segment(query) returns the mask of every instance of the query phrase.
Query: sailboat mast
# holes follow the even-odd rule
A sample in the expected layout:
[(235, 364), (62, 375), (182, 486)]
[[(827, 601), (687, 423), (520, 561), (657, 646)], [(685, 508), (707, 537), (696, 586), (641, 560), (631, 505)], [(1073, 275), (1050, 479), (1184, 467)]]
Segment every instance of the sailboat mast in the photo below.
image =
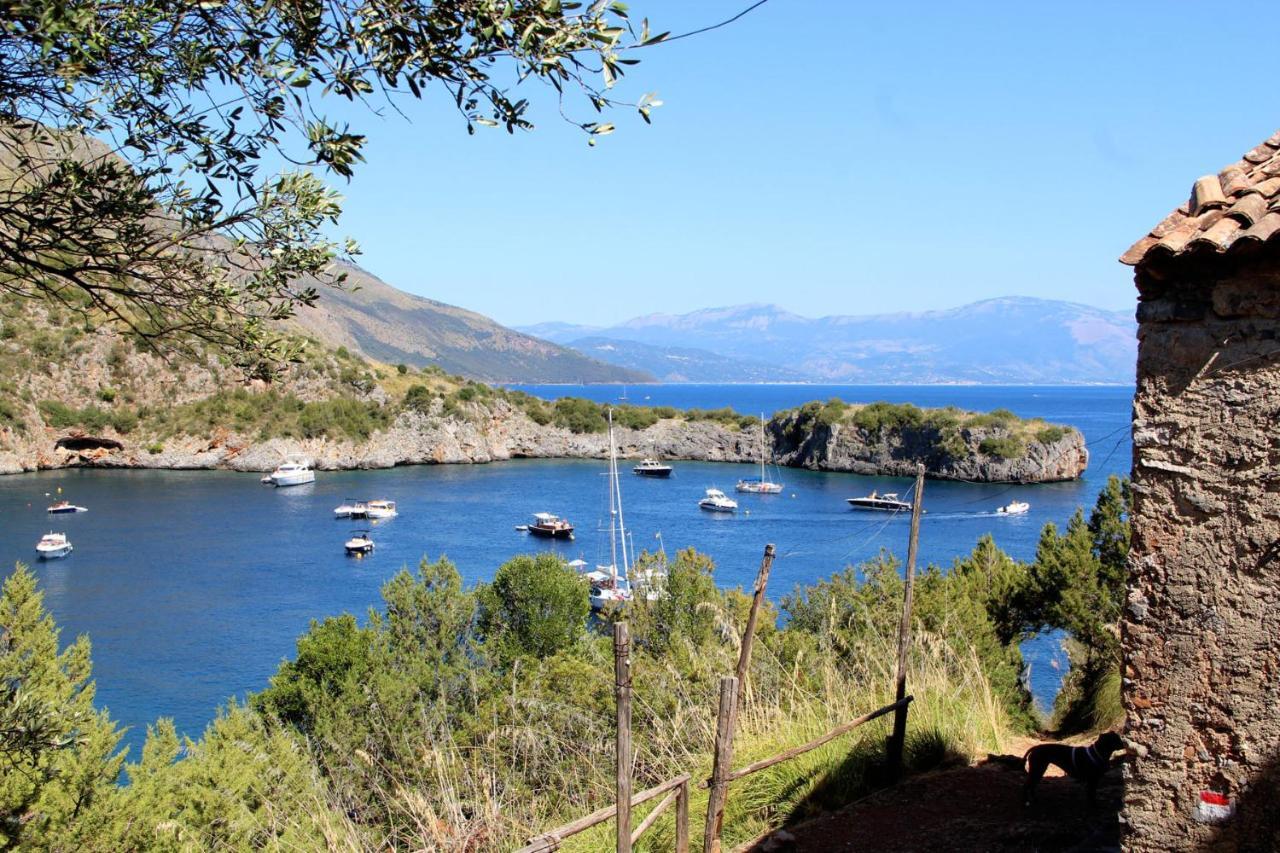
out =
[(765, 442), (764, 419), (764, 413), (761, 413), (760, 418), (760, 482), (762, 486), (765, 482)]
[(629, 577), (629, 565), (627, 543), (627, 536), (623, 514), (620, 483), (616, 455), (616, 449), (612, 436), (612, 422), (610, 418), (611, 475), (614, 481), (614, 493), (616, 501), (619, 536), (621, 540), (621, 549), (624, 579)]
[(610, 518), (610, 535), (611, 557), (610, 563), (614, 578), (616, 582), (617, 543), (615, 509), (615, 483), (614, 474), (615, 462), (612, 423), (612, 409), (607, 410), (608, 420), (609, 462), (608, 489), (609, 510)]

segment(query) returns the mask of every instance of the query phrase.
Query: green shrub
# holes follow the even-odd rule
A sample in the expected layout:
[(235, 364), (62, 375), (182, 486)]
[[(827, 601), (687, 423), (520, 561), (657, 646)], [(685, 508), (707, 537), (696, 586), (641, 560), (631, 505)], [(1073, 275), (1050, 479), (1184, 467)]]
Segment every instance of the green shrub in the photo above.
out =
[(433, 401), (436, 397), (431, 390), (423, 385), (415, 384), (406, 391), (403, 403), (405, 408), (425, 414), (429, 413)]
[(1037, 441), (1046, 444), (1052, 444), (1057, 442), (1064, 438), (1067, 433), (1065, 429), (1056, 425), (1049, 425), (1038, 430), (1035, 435)]
[(120, 409), (113, 412), (110, 417), (110, 424), (120, 434), (127, 434), (131, 432), (138, 426), (139, 420), (138, 416), (130, 409)]
[(614, 423), (621, 427), (639, 430), (648, 428), (658, 422), (659, 416), (654, 409), (647, 407), (639, 407), (623, 405), (614, 409), (613, 414)]
[(920, 426), (925, 422), (924, 412), (918, 407), (912, 404), (895, 404), (882, 401), (877, 401), (862, 407), (854, 414), (853, 419), (855, 424), (869, 433), (879, 433)]
[(25, 432), (25, 422), (21, 419), (17, 405), (13, 401), (4, 398), (0, 398), (0, 425), (6, 425), (18, 432)]
[(1008, 409), (998, 408), (987, 413), (974, 415), (968, 421), (969, 426), (977, 428), (993, 427), (998, 428), (1007, 428), (1019, 422), (1019, 418)]
[(148, 453), (152, 455), (158, 455), (164, 451), (164, 444), (161, 442), (155, 442), (147, 446)]
[(579, 434), (604, 432), (607, 428), (607, 422), (600, 405), (583, 398), (566, 397), (556, 400), (553, 406), (554, 424)]
[(1021, 439), (1010, 436), (992, 437), (983, 439), (979, 446), (979, 450), (982, 454), (1003, 459), (1016, 459), (1025, 454), (1026, 446)]
[(409, 370), (408, 366), (404, 363), (400, 363), (396, 365), (397, 374), (403, 375), (407, 374)]
[(107, 403), (110, 403), (114, 401), (116, 397), (116, 390), (109, 388), (103, 388), (98, 391), (97, 395), (100, 400)]

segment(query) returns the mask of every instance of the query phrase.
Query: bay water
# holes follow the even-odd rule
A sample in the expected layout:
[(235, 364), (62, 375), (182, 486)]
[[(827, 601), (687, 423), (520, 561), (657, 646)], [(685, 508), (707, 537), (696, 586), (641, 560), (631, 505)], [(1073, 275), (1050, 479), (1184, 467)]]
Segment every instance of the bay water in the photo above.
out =
[[(455, 561), (467, 584), (489, 579), (504, 559), (544, 549), (594, 564), (608, 561), (607, 485), (601, 462), (581, 460), (515, 460), (485, 465), (416, 466), (377, 471), (320, 472), (314, 485), (277, 489), (259, 485), (259, 475), (214, 471), (63, 470), (0, 477), (0, 565), (28, 562), (39, 577), (46, 605), (62, 628), (64, 643), (82, 633), (91, 637), (98, 704), (125, 726), (135, 758), (147, 725), (166, 715), (186, 734), (198, 735), (220, 705), (263, 687), (312, 619), (379, 606), (379, 587), (399, 569), (444, 555)], [(815, 399), (880, 400), (981, 410), (1000, 408), (1081, 428), (1092, 454), (1089, 469), (1079, 481), (1025, 486), (927, 482), (919, 562), (949, 566), (987, 532), (1014, 558), (1031, 560), (1043, 524), (1063, 525), (1078, 506), (1089, 507), (1109, 474), (1128, 474), (1132, 387), (1076, 387), (734, 385), (646, 386), (514, 386), (542, 397), (579, 396), (601, 401), (770, 413)], [(770, 496), (737, 495), (741, 509), (735, 516), (701, 512), (696, 503), (707, 487), (732, 492), (735, 481), (754, 472), (750, 465), (676, 462), (672, 479), (623, 478), (625, 520), (637, 550), (697, 548), (714, 558), (718, 583), (750, 589), (765, 543), (774, 542), (779, 553), (770, 582), (771, 599), (887, 550), (905, 558), (908, 518), (850, 510), (844, 499), (877, 491), (909, 492), (909, 480), (783, 469), (784, 493)], [(400, 517), (370, 526), (377, 549), (366, 558), (346, 557), (341, 543), (365, 523), (334, 519), (332, 509), (347, 498), (396, 500)], [(1048, 635), (1025, 645), (1033, 692), (1042, 706), (1050, 703), (1067, 663), (1057, 637)], [(540, 510), (561, 514), (578, 527), (573, 542), (538, 541), (515, 529)], [(76, 549), (65, 561), (35, 562), (35, 541), (50, 529), (67, 532)], [(61, 497), (90, 509), (72, 516), (46, 516), (45, 506)], [(1026, 516), (999, 517), (994, 509), (1017, 498), (1032, 504)]]

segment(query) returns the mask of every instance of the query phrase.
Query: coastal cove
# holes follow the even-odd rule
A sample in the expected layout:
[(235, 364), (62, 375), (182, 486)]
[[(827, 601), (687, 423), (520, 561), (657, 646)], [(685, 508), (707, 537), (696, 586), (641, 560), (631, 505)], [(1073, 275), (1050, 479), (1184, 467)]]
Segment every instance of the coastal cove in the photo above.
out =
[[(361, 615), (378, 601), (379, 586), (400, 568), (444, 553), (456, 562), (467, 583), (489, 578), (500, 562), (515, 554), (548, 548), (595, 563), (607, 549), (603, 467), (594, 460), (514, 460), (487, 465), (427, 465), (376, 471), (323, 472), (315, 485), (277, 491), (260, 486), (254, 475), (225, 471), (143, 471), (64, 470), (0, 477), (0, 560), (31, 562), (33, 543), (51, 525), (70, 534), (77, 549), (70, 559), (34, 567), (66, 641), (83, 632), (92, 637), (99, 703), (130, 729), (129, 742), (139, 744), (145, 726), (160, 716), (174, 716), (181, 731), (196, 735), (220, 702), (262, 687), (311, 619), (348, 611)], [(1029, 486), (929, 482), (920, 561), (947, 566), (988, 531), (1015, 558), (1030, 559), (1043, 523), (1064, 523), (1076, 506), (1089, 506), (1109, 473), (1127, 474), (1130, 388), (835, 387), (803, 386), (636, 386), (625, 389), (632, 403), (761, 412), (834, 396), (853, 401), (885, 400), (982, 410), (998, 407), (1080, 428), (1091, 453), (1090, 467), (1081, 480)], [(628, 524), (640, 549), (696, 547), (716, 560), (718, 584), (750, 586), (764, 542), (776, 542), (780, 555), (769, 590), (773, 599), (884, 549), (905, 554), (907, 519), (853, 513), (843, 499), (872, 491), (906, 491), (906, 480), (784, 468), (784, 495), (742, 498), (743, 512), (725, 519), (698, 512), (695, 500), (707, 486), (728, 489), (752, 468), (745, 464), (684, 462), (670, 481), (623, 480)], [(332, 508), (348, 497), (397, 499), (401, 517), (373, 528), (377, 551), (364, 561), (344, 558), (340, 543), (353, 524), (332, 519)], [(538, 509), (562, 513), (578, 525), (578, 538), (568, 545), (531, 540), (513, 529)], [(1036, 694), (1043, 700), (1056, 683), (1054, 665), (1065, 663), (1051, 643), (1028, 651)], [(570, 393), (608, 403), (623, 394), (620, 386), (523, 387), (546, 398)], [(90, 512), (54, 520), (42, 511), (57, 489)], [(994, 507), (1013, 499), (1030, 501), (1033, 511), (1023, 518), (995, 518)]]

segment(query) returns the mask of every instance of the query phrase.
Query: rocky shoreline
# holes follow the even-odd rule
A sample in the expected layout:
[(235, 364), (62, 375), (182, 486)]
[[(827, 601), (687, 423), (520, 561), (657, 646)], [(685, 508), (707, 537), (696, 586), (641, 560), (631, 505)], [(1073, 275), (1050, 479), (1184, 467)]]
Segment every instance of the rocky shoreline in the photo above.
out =
[[(0, 431), (0, 474), (77, 467), (190, 470), (211, 469), (263, 472), (288, 459), (305, 459), (319, 470), (376, 469), (418, 464), (476, 464), (520, 458), (605, 458), (608, 444), (604, 433), (575, 433), (560, 426), (538, 424), (523, 411), (501, 400), (469, 407), (459, 415), (402, 411), (388, 427), (361, 442), (329, 439), (260, 439), (222, 430), (205, 437), (178, 436), (159, 441), (143, 434), (90, 436), (60, 430)], [(1067, 427), (1055, 441), (1028, 441), (1022, 455), (1009, 459), (983, 453), (977, 448), (997, 430), (962, 430), (964, 453), (945, 452), (938, 447), (937, 436), (924, 427), (872, 434), (847, 424), (798, 424), (784, 416), (767, 423), (767, 438), (773, 458), (782, 466), (868, 475), (911, 476), (922, 463), (929, 478), (985, 482), (1037, 483), (1076, 479), (1089, 463), (1083, 435)], [(748, 463), (759, 460), (759, 432), (717, 422), (668, 418), (644, 429), (617, 429), (614, 434), (622, 457)]]

